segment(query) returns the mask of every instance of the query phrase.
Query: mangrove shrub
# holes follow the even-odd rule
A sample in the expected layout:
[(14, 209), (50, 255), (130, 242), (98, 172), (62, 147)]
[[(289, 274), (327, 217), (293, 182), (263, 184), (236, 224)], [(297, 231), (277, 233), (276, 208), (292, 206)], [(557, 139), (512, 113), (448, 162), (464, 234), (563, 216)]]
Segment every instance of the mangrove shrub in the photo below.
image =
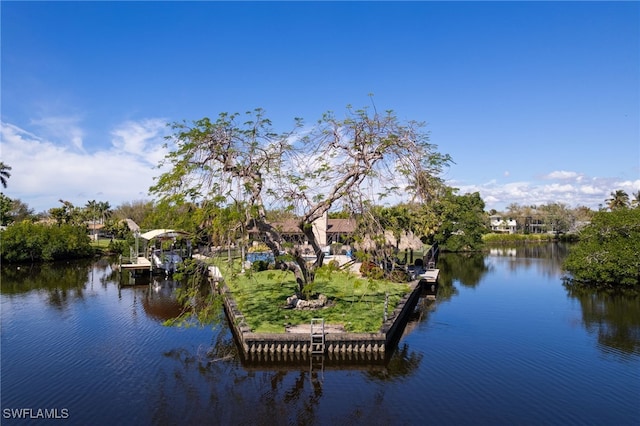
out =
[(87, 257), (93, 253), (86, 226), (79, 226), (66, 224), (56, 225), (39, 224), (28, 221), (24, 221), (10, 226), (0, 233), (1, 242), (0, 249), (0, 257), (3, 262), (24, 262), (47, 261)]
[(608, 212), (604, 211), (596, 213), (589, 225), (584, 228), (579, 235), (579, 241), (570, 251), (564, 263), (564, 269), (571, 274), (571, 281), (579, 283), (601, 286), (639, 286), (640, 280), (640, 208), (634, 209), (620, 209)]

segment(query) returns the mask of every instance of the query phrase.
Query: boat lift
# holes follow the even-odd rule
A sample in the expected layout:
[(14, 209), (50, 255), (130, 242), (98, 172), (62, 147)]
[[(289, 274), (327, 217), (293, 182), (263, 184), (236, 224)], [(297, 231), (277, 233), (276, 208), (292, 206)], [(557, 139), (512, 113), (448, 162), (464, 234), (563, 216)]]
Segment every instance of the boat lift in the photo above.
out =
[(125, 261), (121, 255), (120, 260), (120, 270), (128, 270), (134, 273), (148, 270), (150, 274), (157, 273), (165, 273), (165, 275), (169, 275), (175, 272), (178, 264), (182, 262), (183, 256), (190, 256), (190, 242), (187, 242), (187, 247), (186, 252), (173, 247), (168, 250), (164, 250), (162, 241), (172, 240), (175, 242), (176, 238), (189, 235), (186, 232), (172, 229), (155, 229), (142, 234), (135, 232), (135, 248), (130, 247), (130, 255), (128, 261)]

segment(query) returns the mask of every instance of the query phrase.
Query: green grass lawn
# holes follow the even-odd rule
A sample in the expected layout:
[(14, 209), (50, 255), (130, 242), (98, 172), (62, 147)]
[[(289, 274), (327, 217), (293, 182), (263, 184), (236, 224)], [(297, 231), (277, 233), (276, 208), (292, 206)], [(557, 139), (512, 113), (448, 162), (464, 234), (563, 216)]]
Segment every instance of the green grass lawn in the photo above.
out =
[(407, 284), (400, 284), (357, 277), (344, 271), (330, 271), (323, 268), (318, 273), (311, 289), (313, 293), (326, 295), (330, 301), (329, 306), (321, 309), (308, 311), (285, 308), (287, 297), (292, 296), (297, 289), (293, 273), (276, 270), (253, 272), (231, 276), (230, 271), (221, 268), (227, 284), (231, 291), (239, 309), (245, 317), (247, 323), (253, 332), (260, 333), (284, 332), (286, 325), (308, 324), (312, 318), (324, 318), (325, 323), (342, 324), (346, 331), (360, 333), (377, 332), (382, 325), (384, 313), (385, 295), (388, 294), (389, 300), (387, 311), (390, 314), (403, 296), (411, 290)]

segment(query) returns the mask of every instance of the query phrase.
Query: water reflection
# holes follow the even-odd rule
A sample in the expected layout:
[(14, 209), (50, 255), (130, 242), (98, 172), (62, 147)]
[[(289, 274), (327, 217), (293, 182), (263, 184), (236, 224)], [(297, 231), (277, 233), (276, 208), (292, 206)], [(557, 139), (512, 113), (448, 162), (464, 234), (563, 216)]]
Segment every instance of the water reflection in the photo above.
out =
[(178, 281), (170, 280), (166, 280), (155, 279), (150, 285), (137, 288), (133, 290), (141, 293), (142, 303), (143, 309), (147, 316), (160, 321), (164, 321), (178, 317), (183, 313), (183, 305), (177, 301), (174, 295), (174, 291), (179, 285)]
[(569, 296), (579, 302), (582, 310), (582, 324), (588, 333), (596, 335), (598, 343), (600, 349), (609, 354), (628, 355), (640, 355), (640, 292), (626, 292), (598, 291), (591, 289), (565, 284)]
[(514, 271), (522, 267), (527, 268), (535, 267), (543, 276), (552, 277), (562, 273), (562, 264), (567, 255), (570, 248), (571, 243), (554, 242), (556, 243), (534, 244), (524, 244), (513, 246), (497, 246), (489, 247), (487, 253), (488, 257), (493, 259), (508, 260), (507, 266), (509, 270)]
[[(158, 400), (175, 399), (175, 395), (191, 395), (184, 403), (188, 408), (184, 410), (184, 419), (165, 404), (158, 404), (154, 418), (169, 423), (180, 420), (195, 424), (201, 421), (208, 423), (210, 419), (193, 417), (203, 412), (218, 414), (216, 423), (224, 424), (233, 423), (233, 419), (243, 418), (243, 424), (316, 424), (328, 394), (325, 388), (325, 380), (331, 377), (329, 389), (335, 389), (337, 374), (346, 374), (343, 386), (353, 386), (356, 392), (360, 385), (353, 385), (349, 379), (351, 371), (363, 373), (367, 383), (384, 383), (415, 376), (421, 367), (423, 355), (411, 350), (407, 344), (403, 344), (385, 361), (365, 363), (357, 354), (342, 354), (321, 356), (273, 354), (269, 355), (255, 355), (260, 361), (241, 360), (242, 369), (233, 361), (241, 358), (232, 336), (226, 331), (218, 334), (209, 350), (191, 353), (183, 349), (172, 351), (164, 355), (175, 362), (172, 372), (174, 380), (169, 391), (167, 382), (158, 396)], [(374, 392), (368, 413), (363, 413), (348, 399), (333, 402), (339, 405), (332, 408), (343, 415), (354, 419), (357, 424), (368, 424), (362, 417), (369, 418), (377, 424), (393, 424), (384, 407), (384, 392)], [(192, 383), (207, 383), (197, 391)], [(288, 357), (290, 362), (283, 362), (283, 357)]]
[(394, 350), (385, 369), (375, 370), (368, 370), (367, 374), (370, 378), (374, 378), (383, 381), (391, 381), (400, 378), (406, 378), (415, 374), (420, 368), (424, 355), (411, 349), (409, 345), (405, 343), (403, 343)]
[[(96, 260), (84, 260), (34, 264), (12, 265), (3, 265), (0, 272), (0, 293), (10, 297), (33, 292), (43, 296), (48, 305), (60, 311), (66, 311), (73, 303), (85, 300), (87, 292), (95, 291), (96, 286), (103, 288), (119, 283), (119, 274), (107, 258)], [(182, 312), (182, 305), (176, 301), (174, 291), (180, 284), (176, 281), (153, 277), (147, 280), (146, 284), (120, 288), (134, 293), (134, 305), (140, 299), (144, 311), (148, 317), (157, 321), (165, 321), (179, 316)]]
[[(450, 300), (458, 293), (453, 283), (457, 282), (469, 287), (476, 287), (492, 268), (491, 261), (498, 261), (502, 267), (512, 271), (533, 268), (539, 274), (562, 283), (562, 264), (571, 247), (571, 243), (551, 243), (489, 248), (486, 254), (474, 253), (470, 254), (448, 253), (441, 253), (438, 263), (440, 271), (437, 303)], [(582, 314), (582, 324), (589, 333), (597, 335), (599, 348), (606, 353), (629, 354), (640, 355), (640, 292), (622, 294), (609, 291), (597, 291), (593, 289), (572, 286), (565, 284), (569, 296), (580, 303)], [(428, 318), (427, 309), (436, 310), (437, 304), (426, 309), (422, 308), (419, 321), (424, 321)], [(410, 322), (407, 326), (409, 331), (415, 326)]]
[[(427, 322), (431, 313), (437, 308), (437, 301), (440, 293), (440, 289), (438, 289), (438, 295), (434, 298), (430, 296), (430, 292), (423, 291), (419, 299), (413, 312), (409, 317), (403, 332), (402, 337), (404, 337), (409, 334), (418, 329), (421, 323)], [(448, 289), (442, 293), (447, 293), (451, 298), (451, 291)], [(439, 300), (446, 300), (444, 298)]]
[(515, 247), (515, 252), (464, 255), (445, 253), (440, 255), (440, 285), (436, 301), (422, 296), (396, 348), (384, 356), (347, 354), (287, 359), (285, 355), (243, 357), (220, 308), (214, 325), (186, 330), (161, 325), (165, 318), (176, 313), (175, 292), (182, 284), (163, 280), (138, 286), (122, 286), (108, 262), (76, 262), (52, 265), (2, 267), (2, 407), (68, 405), (77, 424), (89, 424), (97, 418), (115, 424), (413, 424), (428, 422), (439, 424), (469, 424), (499, 418), (508, 423), (554, 424), (559, 423), (633, 424), (637, 417), (637, 369), (640, 347), (640, 296), (592, 292), (562, 287), (559, 274), (544, 281), (533, 267), (514, 276), (503, 273), (512, 263), (531, 258), (531, 264), (553, 262), (539, 247), (532, 251)]
[[(467, 254), (441, 253), (437, 266), (440, 270), (437, 300), (421, 297), (403, 332), (403, 338), (425, 323), (441, 303), (451, 301), (458, 293), (455, 282), (467, 287), (477, 287), (497, 263), (509, 269), (532, 268), (561, 282), (561, 264), (569, 250), (570, 244), (556, 243), (509, 247), (493, 247), (486, 253), (471, 253)], [(76, 302), (85, 302), (88, 294), (93, 294), (96, 289), (118, 284), (118, 276), (109, 259), (27, 265), (4, 265), (0, 270), (0, 294), (10, 298), (33, 292), (58, 311), (66, 311)], [(597, 336), (599, 348), (608, 353), (640, 355), (640, 294), (602, 292), (566, 285), (568, 296), (579, 302), (582, 315), (582, 325), (589, 333)], [(404, 372), (413, 371), (420, 362), (420, 355), (413, 352), (411, 347), (403, 344), (383, 356), (351, 354), (326, 356), (323, 368), (361, 369), (380, 379), (392, 378)], [(183, 307), (176, 301), (175, 290), (181, 286), (179, 282), (153, 277), (143, 285), (118, 287), (119, 298), (128, 291), (134, 294), (134, 305), (140, 304), (145, 315), (157, 323), (180, 316)], [(241, 356), (231, 338), (226, 347), (210, 349), (207, 360), (232, 357), (249, 369), (268, 369), (288, 365), (294, 369), (307, 368), (312, 360), (308, 356), (277, 354), (272, 356), (258, 355)], [(223, 310), (219, 309), (217, 324), (225, 320)]]
[[(171, 381), (167, 380), (161, 387), (154, 419), (162, 423), (172, 424), (174, 423), (207, 424), (211, 422), (211, 414), (216, 413), (216, 423), (223, 424), (232, 423), (231, 419), (243, 418), (246, 424), (313, 424), (316, 419), (316, 412), (324, 394), (323, 383), (325, 370), (321, 364), (308, 363), (304, 369), (289, 365), (263, 365), (259, 367), (245, 365), (240, 369), (232, 360), (237, 358), (238, 354), (234, 340), (228, 331), (217, 335), (210, 349), (205, 352), (191, 353), (183, 349), (169, 352), (164, 355), (176, 362)], [(161, 403), (183, 395), (188, 395), (184, 402), (185, 409), (178, 413), (173, 407)], [(205, 383), (198, 389), (194, 388), (194, 383)]]
[(45, 295), (48, 304), (58, 310), (66, 310), (74, 301), (82, 301), (85, 297), (85, 287), (89, 279), (92, 263), (88, 261), (81, 262), (69, 262), (26, 265), (3, 265), (0, 274), (0, 293), (7, 296), (15, 296), (34, 291)]
[(449, 300), (455, 293), (453, 286), (453, 282), (459, 282), (464, 285), (470, 287), (475, 287), (486, 274), (489, 270), (485, 260), (485, 254), (475, 252), (473, 253), (442, 253), (439, 257), (437, 265), (440, 271), (438, 280), (440, 287), (438, 290), (438, 298)]

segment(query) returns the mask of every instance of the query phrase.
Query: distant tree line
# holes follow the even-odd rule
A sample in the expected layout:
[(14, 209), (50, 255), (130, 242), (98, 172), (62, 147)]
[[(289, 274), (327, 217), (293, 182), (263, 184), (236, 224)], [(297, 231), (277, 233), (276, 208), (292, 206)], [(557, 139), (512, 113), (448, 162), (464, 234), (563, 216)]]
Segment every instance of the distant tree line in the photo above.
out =
[(2, 242), (0, 246), (0, 257), (3, 262), (27, 262), (50, 261), (88, 257), (94, 253), (86, 227), (67, 224), (55, 226), (27, 221), (22, 221), (6, 228), (1, 234)]
[[(223, 246), (246, 241), (247, 229), (243, 224), (253, 207), (239, 201), (209, 203), (181, 200), (166, 196), (155, 202), (143, 200), (124, 203), (113, 210), (108, 202), (89, 200), (84, 207), (74, 206), (71, 202), (60, 200), (61, 205), (50, 209), (46, 214), (36, 214), (24, 203), (0, 193), (0, 216), (6, 229), (1, 234), (0, 258), (8, 262), (51, 260), (87, 256), (93, 254), (88, 237), (88, 223), (103, 225), (103, 232), (117, 239), (131, 239), (133, 235), (123, 219), (132, 219), (144, 229), (163, 228), (177, 228), (191, 233), (195, 244)], [(587, 225), (577, 232), (580, 241), (571, 251), (564, 267), (574, 283), (602, 285), (637, 285), (640, 275), (640, 230), (640, 190), (630, 196), (623, 190), (615, 190), (596, 213), (587, 207), (570, 208), (562, 203), (534, 206), (509, 205), (504, 215), (520, 220), (537, 215), (543, 216), (553, 232), (567, 232), (575, 229), (575, 223), (580, 222)], [(356, 218), (359, 222), (359, 238), (386, 230), (398, 235), (409, 230), (426, 244), (438, 244), (446, 251), (475, 251), (482, 248), (482, 235), (488, 232), (488, 217), (496, 210), (485, 211), (483, 201), (478, 193), (460, 195), (434, 176), (416, 174), (410, 182), (417, 190), (411, 202), (386, 207), (364, 204), (357, 210), (346, 208), (329, 211), (333, 217)], [(275, 209), (264, 211), (263, 221), (273, 221), (297, 217), (293, 209)], [(11, 168), (0, 162), (0, 175), (2, 186), (6, 187)], [(523, 233), (526, 228), (522, 222)]]

